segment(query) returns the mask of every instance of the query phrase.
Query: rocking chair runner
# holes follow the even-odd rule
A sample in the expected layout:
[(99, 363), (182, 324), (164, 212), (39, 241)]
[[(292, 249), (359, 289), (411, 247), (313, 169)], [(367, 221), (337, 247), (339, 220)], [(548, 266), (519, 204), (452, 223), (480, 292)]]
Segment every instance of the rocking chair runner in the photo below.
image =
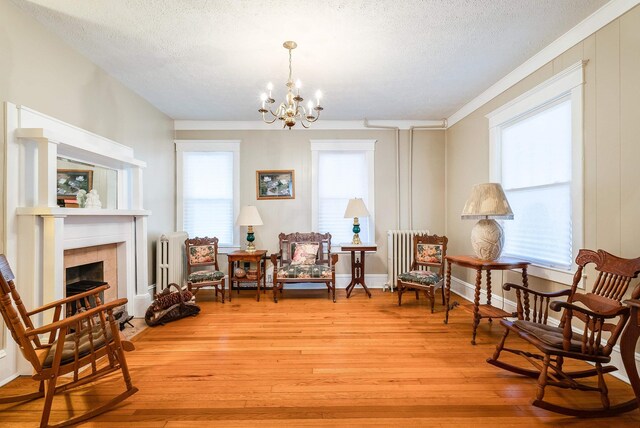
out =
[[(501, 324), (506, 327), (504, 335), (492, 358), (487, 359), (488, 363), (513, 372), (538, 379), (537, 393), (532, 405), (566, 415), (584, 417), (609, 416), (629, 411), (639, 407), (636, 399), (612, 406), (609, 401), (604, 374), (617, 370), (615, 366), (603, 366), (611, 361), (610, 355), (629, 318), (630, 309), (620, 303), (632, 279), (640, 274), (640, 258), (625, 259), (614, 256), (602, 250), (596, 252), (582, 249), (575, 260), (578, 266), (570, 289), (552, 293), (544, 293), (513, 284), (504, 284), (504, 290), (515, 289), (517, 301), (517, 321), (501, 320)], [(590, 409), (577, 409), (554, 404), (544, 400), (545, 388), (548, 385), (569, 389), (600, 392), (602, 408)], [(577, 287), (582, 278), (583, 268), (593, 262), (598, 274), (591, 293), (576, 293)], [(540, 354), (522, 350), (505, 348), (504, 344), (511, 331), (537, 348)], [(534, 366), (535, 370), (519, 367), (499, 360), (502, 350), (522, 356)], [(569, 372), (562, 369), (565, 358), (587, 361), (596, 365), (593, 369)], [(564, 310), (558, 328), (547, 324), (549, 309), (556, 311)], [(586, 385), (576, 379), (597, 376), (597, 386)], [(634, 300), (640, 297), (640, 286), (636, 286), (631, 295)], [(549, 300), (567, 295), (567, 302)], [(533, 308), (529, 298), (533, 297)]]
[[(0, 404), (24, 401), (45, 397), (40, 427), (61, 427), (77, 423), (105, 412), (139, 390), (132, 385), (124, 353), (134, 349), (132, 343), (121, 339), (119, 330), (113, 315), (113, 309), (127, 303), (127, 299), (119, 299), (104, 305), (100, 300), (99, 294), (110, 286), (105, 285), (86, 292), (45, 305), (33, 311), (26, 310), (14, 283), (14, 276), (4, 255), (0, 255), (0, 311), (7, 326), (27, 361), (33, 366), (34, 372), (32, 379), (39, 382), (38, 392), (0, 398)], [(52, 425), (48, 423), (54, 396), (60, 392), (95, 381), (105, 375), (121, 370), (126, 390), (100, 406), (79, 415)], [(48, 310), (53, 310), (53, 321), (49, 324), (35, 328), (31, 318)], [(65, 306), (75, 302), (86, 307), (86, 311), (61, 319), (61, 315), (66, 313)], [(59, 378), (73, 372), (72, 380), (58, 386)], [(48, 334), (48, 339), (45, 343), (39, 336)], [(105, 365), (97, 360), (106, 357)]]

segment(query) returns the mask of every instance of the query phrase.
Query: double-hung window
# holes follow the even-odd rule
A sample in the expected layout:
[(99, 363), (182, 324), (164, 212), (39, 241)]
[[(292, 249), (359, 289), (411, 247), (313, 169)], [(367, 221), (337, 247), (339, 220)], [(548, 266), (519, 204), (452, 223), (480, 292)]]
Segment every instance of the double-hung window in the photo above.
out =
[(177, 228), (187, 232), (190, 237), (218, 237), (220, 247), (238, 246), (239, 241), (238, 230), (235, 223), (239, 207), (239, 141), (176, 141), (177, 158)]
[(353, 218), (343, 218), (350, 198), (362, 198), (369, 212), (369, 217), (359, 218), (360, 227), (361, 231), (359, 235), (362, 242), (367, 243), (375, 241), (374, 184), (374, 160), (375, 140), (311, 140), (312, 160), (312, 230), (322, 233), (330, 232), (332, 236), (332, 245), (337, 246), (343, 243), (351, 243), (353, 236)]
[(501, 183), (514, 213), (514, 219), (502, 222), (505, 233), (505, 245), (503, 254), (532, 261), (532, 274), (565, 283), (571, 283), (571, 272), (578, 249), (582, 246), (583, 227), (582, 96), (583, 72), (582, 63), (577, 63), (501, 108), (489, 114), (490, 134), (491, 180)]

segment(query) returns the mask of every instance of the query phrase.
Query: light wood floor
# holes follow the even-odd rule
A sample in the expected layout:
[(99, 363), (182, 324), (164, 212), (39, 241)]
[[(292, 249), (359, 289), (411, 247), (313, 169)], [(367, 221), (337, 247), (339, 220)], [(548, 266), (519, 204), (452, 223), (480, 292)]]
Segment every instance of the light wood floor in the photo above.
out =
[[(580, 420), (555, 414), (530, 406), (536, 387), (535, 380), (521, 377), (489, 365), (484, 361), (492, 353), (502, 331), (498, 321), (490, 325), (485, 319), (480, 326), (476, 347), (471, 345), (471, 305), (458, 297), (461, 305), (452, 311), (449, 325), (444, 325), (442, 307), (438, 302), (435, 314), (430, 314), (423, 297), (417, 303), (412, 293), (406, 293), (402, 307), (397, 306), (397, 295), (374, 290), (370, 300), (357, 288), (349, 300), (339, 291), (337, 303), (331, 303), (324, 291), (286, 291), (279, 303), (274, 304), (268, 291), (259, 303), (254, 300), (255, 291), (243, 291), (229, 304), (203, 300), (201, 315), (159, 327), (146, 329), (133, 339), (137, 350), (127, 354), (134, 384), (141, 390), (115, 409), (88, 422), (84, 426), (119, 427), (130, 425), (137, 427), (263, 426), (284, 427), (329, 426), (397, 426), (460, 427), (599, 426), (640, 427), (639, 410), (607, 420)], [(65, 418), (67, 402), (77, 409), (85, 409), (102, 398), (114, 386), (121, 388), (122, 381), (108, 380), (73, 392), (55, 401), (51, 422)], [(19, 405), (0, 405), (0, 427), (35, 426), (39, 421), (42, 399)], [(599, 404), (598, 394), (560, 390), (548, 387), (547, 397), (558, 402), (587, 406)], [(615, 404), (632, 398), (631, 387), (608, 375), (611, 402)], [(28, 378), (21, 378), (0, 389), (1, 396), (36, 385)]]

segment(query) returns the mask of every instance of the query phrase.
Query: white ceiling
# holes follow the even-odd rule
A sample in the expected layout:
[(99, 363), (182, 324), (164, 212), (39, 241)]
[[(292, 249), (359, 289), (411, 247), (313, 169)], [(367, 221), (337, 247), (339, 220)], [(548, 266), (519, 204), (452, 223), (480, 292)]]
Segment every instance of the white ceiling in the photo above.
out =
[(259, 95), (269, 80), (275, 84), (274, 97), (280, 103), (288, 73), (287, 52), (282, 46), (284, 40), (295, 40), (299, 47), (293, 51), (293, 73), (303, 82), (302, 96), (310, 98), (318, 87), (325, 93), (323, 118), (339, 120), (376, 119), (438, 119), (447, 117), (551, 42), (566, 32), (608, 1), (600, 0), (262, 0), (11, 0), (81, 53), (174, 119), (215, 120), (258, 120)]

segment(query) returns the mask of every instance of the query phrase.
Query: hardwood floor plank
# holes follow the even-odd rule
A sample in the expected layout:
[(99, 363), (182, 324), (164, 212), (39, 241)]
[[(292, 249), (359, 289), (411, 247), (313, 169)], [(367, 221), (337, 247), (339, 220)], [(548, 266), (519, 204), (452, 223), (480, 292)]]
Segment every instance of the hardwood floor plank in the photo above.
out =
[[(486, 363), (503, 331), (498, 322), (480, 324), (476, 346), (470, 345), (472, 312), (470, 304), (457, 297), (462, 304), (451, 312), (449, 325), (444, 325), (441, 304), (432, 315), (426, 301), (407, 298), (402, 307), (397, 307), (397, 295), (374, 290), (371, 300), (357, 293), (349, 300), (341, 291), (335, 304), (326, 298), (326, 292), (287, 290), (278, 305), (267, 299), (256, 302), (254, 293), (246, 292), (234, 296), (232, 304), (207, 300), (201, 301), (202, 312), (197, 316), (143, 331), (133, 339), (137, 351), (126, 354), (133, 382), (141, 390), (112, 410), (85, 423), (82, 427), (110, 427), (132, 425), (143, 428), (218, 427), (390, 427), (517, 427), (584, 426), (585, 421), (554, 414), (529, 405), (536, 391), (536, 381), (501, 370)], [(68, 417), (67, 403), (76, 411), (86, 410), (109, 398), (115, 388), (122, 388), (122, 380), (114, 376), (107, 380), (72, 391), (53, 402), (52, 421)], [(38, 426), (43, 400), (12, 405), (0, 405), (0, 424), (4, 427)], [(585, 406), (598, 406), (599, 396), (593, 393), (562, 390), (548, 386), (546, 398), (557, 403)], [(614, 418), (588, 420), (594, 426), (636, 427), (640, 425), (640, 412), (636, 411)], [(607, 374), (612, 404), (633, 398), (631, 387)], [(0, 396), (33, 390), (37, 385), (28, 378), (19, 378), (0, 389)], [(567, 367), (584, 368), (586, 364), (567, 362)]]

